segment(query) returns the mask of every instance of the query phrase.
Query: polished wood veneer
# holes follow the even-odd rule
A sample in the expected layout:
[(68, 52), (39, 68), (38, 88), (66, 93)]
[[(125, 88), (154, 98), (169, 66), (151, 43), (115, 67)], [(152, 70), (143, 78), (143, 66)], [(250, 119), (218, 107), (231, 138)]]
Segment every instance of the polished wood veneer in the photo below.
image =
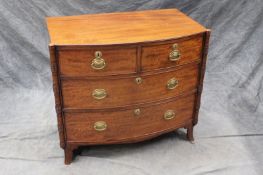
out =
[[(142, 48), (142, 58), (141, 63), (142, 67), (142, 71), (149, 71), (161, 69), (165, 69), (178, 66), (178, 65), (182, 65), (193, 62), (193, 61), (200, 60), (201, 56), (202, 46), (202, 42), (203, 40), (202, 35), (195, 35), (193, 36), (179, 39), (161, 43), (157, 42), (149, 44), (145, 44)], [(177, 43), (180, 47), (178, 47), (179, 53), (180, 51), (181, 56), (180, 60), (173, 62), (172, 62), (168, 59), (167, 58), (167, 53), (169, 53), (172, 49), (172, 47), (173, 43)]]
[[(105, 78), (87, 79), (67, 79), (61, 81), (64, 108), (82, 108), (94, 109), (105, 108), (110, 108), (131, 105), (165, 99), (169, 98), (174, 97), (184, 92), (188, 92), (197, 88), (198, 80), (197, 73), (198, 75), (199, 68), (198, 64), (193, 64), (186, 67), (181, 67), (180, 69), (162, 73), (146, 75), (142, 74), (139, 76), (143, 81), (139, 84), (135, 83), (136, 76), (122, 78), (118, 77), (114, 77), (106, 79)], [(105, 98), (101, 100), (94, 99), (92, 95), (93, 90), (98, 88), (102, 88), (106, 90), (107, 94)], [(179, 81), (178, 86), (174, 89), (167, 89), (167, 81), (174, 77)]]
[(128, 12), (122, 12), (102, 14), (92, 14), (76, 16), (60, 17), (53, 17), (47, 18), (49, 32), (50, 34), (50, 43), (58, 45), (104, 45), (121, 44), (142, 43), (150, 41), (159, 41), (189, 36), (198, 33), (202, 33), (207, 30), (202, 26), (176, 9), (166, 9), (164, 10), (155, 10)]
[[(135, 73), (136, 71), (136, 64), (137, 48), (135, 47), (88, 47), (84, 48), (68, 47), (70, 48), (59, 50), (58, 55), (60, 70), (62, 76), (72, 77), (79, 76), (102, 76), (111, 75), (118, 74), (116, 75)], [(94, 54), (98, 49), (103, 53), (102, 57), (105, 58), (106, 65), (104, 69), (99, 71), (91, 68), (90, 64), (94, 58)]]
[(65, 17), (47, 17), (47, 24), (50, 36), (50, 43), (49, 48), (58, 125), (60, 145), (65, 151), (65, 164), (70, 164), (73, 158), (73, 151), (82, 145), (94, 145), (128, 143), (143, 141), (180, 128), (187, 128), (187, 139), (193, 142), (193, 127), (197, 124), (204, 76), (210, 31), (175, 9), (143, 11), (85, 15)]
[[(78, 113), (65, 113), (65, 120), (67, 131), (67, 138), (69, 142), (85, 142), (89, 144), (104, 144), (115, 143), (132, 140), (141, 135), (149, 135), (153, 134), (158, 131), (160, 132), (169, 129), (175, 129), (179, 126), (180, 127), (192, 119), (194, 104), (195, 94), (191, 94), (183, 98), (168, 102), (163, 102), (148, 106), (140, 105), (140, 115), (135, 115), (134, 112), (135, 108), (124, 110), (109, 111), (100, 112)], [(97, 121), (105, 121), (107, 124), (107, 132), (98, 132), (94, 130), (93, 125)], [(174, 110), (176, 114), (176, 118), (169, 120), (165, 120), (163, 116), (167, 109)]]

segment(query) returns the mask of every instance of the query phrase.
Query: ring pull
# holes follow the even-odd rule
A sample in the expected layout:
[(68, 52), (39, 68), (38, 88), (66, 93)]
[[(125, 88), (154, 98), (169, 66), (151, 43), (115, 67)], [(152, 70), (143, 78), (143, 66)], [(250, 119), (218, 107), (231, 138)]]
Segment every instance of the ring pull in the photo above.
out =
[(101, 51), (96, 51), (94, 55), (95, 55), (95, 57), (92, 61), (91, 66), (93, 69), (98, 70), (104, 69), (106, 65), (105, 61), (102, 57), (102, 55)]
[(171, 78), (173, 79), (168, 80), (167, 85), (167, 89), (170, 90), (174, 89), (178, 86), (179, 82), (176, 78)]
[(107, 95), (107, 93), (105, 89), (96, 89), (94, 90), (93, 90), (92, 94), (93, 98), (99, 100), (104, 99)]
[(164, 114), (164, 119), (166, 120), (170, 120), (174, 118), (175, 116), (175, 112), (172, 110), (167, 110)]
[(178, 49), (178, 44), (173, 44), (172, 48), (174, 49), (170, 52), (169, 56), (169, 60), (175, 62), (181, 59), (180, 58), (181, 55)]
[(102, 121), (98, 121), (94, 123), (94, 129), (97, 131), (103, 131), (107, 129), (107, 125), (106, 122)]

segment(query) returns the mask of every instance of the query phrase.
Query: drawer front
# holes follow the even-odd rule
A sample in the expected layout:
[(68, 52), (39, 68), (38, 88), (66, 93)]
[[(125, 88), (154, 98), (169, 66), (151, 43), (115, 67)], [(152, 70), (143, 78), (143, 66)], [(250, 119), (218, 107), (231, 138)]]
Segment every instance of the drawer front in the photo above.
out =
[(133, 104), (156, 101), (176, 96), (184, 92), (193, 90), (197, 87), (198, 79), (198, 64), (196, 64), (172, 71), (153, 75), (143, 75), (140, 77), (118, 78), (112, 79), (101, 79), (85, 80), (81, 79), (75, 80), (66, 80), (62, 81), (62, 90), (64, 103), (64, 108), (81, 108), (91, 109), (110, 108), (120, 106), (133, 105)]
[(201, 53), (202, 47), (202, 36), (196, 36), (196, 37), (185, 40), (175, 40), (166, 44), (157, 45), (145, 46), (142, 49), (142, 71), (148, 71), (165, 68), (172, 67), (192, 62), (196, 60), (200, 60)]
[(182, 127), (187, 121), (191, 120), (193, 112), (195, 95), (190, 95), (190, 96), (179, 99), (175, 101), (156, 105), (147, 107), (137, 108), (122, 111), (104, 112), (80, 113), (65, 113), (67, 140), (70, 141), (94, 143), (104, 143), (111, 142), (111, 143), (134, 138), (142, 136), (147, 134), (151, 134), (178, 127)]
[(58, 55), (60, 68), (60, 72), (62, 76), (101, 76), (119, 74), (127, 74), (136, 72), (136, 60), (137, 52), (135, 47), (113, 48), (106, 48), (99, 48), (75, 49), (76, 50), (71, 49), (67, 49), (59, 50)]

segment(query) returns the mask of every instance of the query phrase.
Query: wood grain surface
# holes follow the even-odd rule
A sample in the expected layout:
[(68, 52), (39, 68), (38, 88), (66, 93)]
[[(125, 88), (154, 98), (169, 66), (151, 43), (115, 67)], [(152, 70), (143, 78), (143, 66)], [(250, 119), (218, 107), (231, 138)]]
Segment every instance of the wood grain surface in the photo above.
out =
[[(56, 17), (46, 18), (51, 41), (50, 48), (51, 65), (60, 140), (60, 144), (65, 152), (65, 164), (70, 164), (73, 157), (73, 151), (81, 145), (88, 145), (137, 142), (155, 137), (182, 127), (187, 128), (187, 139), (193, 142), (193, 127), (197, 123), (203, 83), (210, 31), (206, 29), (176, 9), (167, 9), (163, 10), (155, 10), (74, 16), (68, 17)], [(101, 51), (102, 57), (106, 63), (106, 67), (101, 70), (94, 70), (91, 66), (96, 51)], [(177, 44), (177, 48), (180, 53), (180, 59), (174, 62), (169, 59), (173, 44)], [(94, 98), (92, 94), (95, 89), (104, 89), (107, 94), (105, 98), (99, 100)], [(99, 132), (94, 129), (94, 122), (103, 121), (107, 123), (107, 129)], [(168, 110), (173, 110), (176, 115), (174, 119), (164, 120), (164, 113)], [(167, 89), (168, 81), (174, 78), (179, 82), (177, 87), (173, 89)], [(134, 109), (140, 109), (140, 115), (134, 115)], [(141, 84), (136, 82), (136, 78), (142, 78)]]
[[(194, 64), (177, 70), (151, 75), (144, 75), (140, 76), (142, 79), (142, 83), (138, 85), (135, 81), (135, 77), (121, 78), (115, 77), (117, 78), (99, 79), (100, 78), (89, 80), (78, 79), (74, 80), (62, 80), (62, 88), (63, 100), (64, 108), (70, 108), (81, 109), (85, 108), (90, 109), (94, 109), (109, 108), (130, 105), (169, 98), (174, 97), (184, 92), (193, 90), (197, 88), (198, 80), (198, 64)], [(103, 99), (99, 100), (93, 98), (92, 93), (94, 89), (105, 89), (107, 93), (107, 97)], [(179, 82), (178, 86), (174, 89), (170, 90), (167, 89), (167, 81), (175, 77)]]
[[(115, 74), (119, 75), (122, 74), (128, 74), (136, 72), (136, 67), (137, 49), (135, 46), (131, 47), (124, 47), (87, 47), (83, 49), (76, 49), (72, 48), (61, 50), (58, 53), (59, 60), (60, 64), (60, 71), (62, 76), (67, 76), (71, 77), (78, 76), (103, 76)], [(96, 70), (91, 67), (92, 60), (95, 58), (94, 53), (97, 51), (101, 51), (102, 57), (105, 61), (106, 65), (104, 69), (100, 70)]]
[[(86, 142), (87, 144), (92, 143), (100, 144), (109, 142), (112, 143), (127, 139), (141, 136), (180, 126), (190, 120), (193, 112), (195, 95), (193, 94), (185, 98), (181, 98), (176, 101), (165, 103), (144, 108), (138, 108), (142, 111), (139, 116), (134, 115), (134, 109), (121, 111), (107, 112), (79, 113), (66, 113), (65, 116), (66, 122), (67, 138), (69, 142), (75, 141), (76, 142)], [(94, 123), (97, 121), (104, 121), (107, 125), (107, 129), (103, 131), (96, 131), (94, 128)], [(168, 120), (164, 120), (164, 113), (168, 110), (174, 110), (175, 114), (175, 118)]]
[(50, 36), (50, 43), (57, 45), (97, 45), (114, 44), (135, 43), (161, 40), (178, 38), (199, 33), (205, 32), (206, 29), (202, 26), (176, 9), (164, 9), (162, 10), (153, 10), (132, 12), (125, 12), (101, 14), (85, 15), (62, 17), (51, 17), (47, 18), (47, 24)]
[(60, 146), (61, 148), (65, 148), (65, 140), (64, 123), (62, 111), (62, 101), (60, 83), (58, 67), (58, 63), (56, 57), (56, 50), (55, 46), (50, 45), (49, 47), (50, 57), (50, 62), (52, 75), (53, 85), (53, 89), (55, 100), (55, 106), (57, 117), (57, 123), (59, 136), (60, 142)]
[[(149, 44), (146, 46), (142, 46), (141, 61), (141, 70), (144, 71), (150, 71), (160, 69), (164, 69), (172, 67), (176, 67), (176, 66), (185, 64), (190, 63), (196, 60), (200, 60), (201, 56), (202, 46), (202, 35), (198, 35), (192, 37), (179, 39), (160, 44), (159, 42), (154, 43), (150, 45)], [(172, 46), (173, 44), (177, 44), (178, 46), (178, 50), (180, 54), (181, 55), (179, 60), (174, 62), (169, 60), (169, 54), (172, 50)]]

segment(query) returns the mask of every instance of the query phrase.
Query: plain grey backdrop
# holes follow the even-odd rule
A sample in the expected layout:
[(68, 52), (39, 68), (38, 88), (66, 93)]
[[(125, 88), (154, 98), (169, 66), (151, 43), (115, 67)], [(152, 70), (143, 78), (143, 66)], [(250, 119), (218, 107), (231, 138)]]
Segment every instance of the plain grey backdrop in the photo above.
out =
[[(103, 174), (130, 175), (201, 175), (205, 174), (226, 175), (263, 175), (263, 38), (263, 0), (257, 0), (162, 0), (125, 0), (121, 1), (103, 0), (0, 0), (0, 175), (56, 175), (60, 174), (73, 175), (83, 174), (96, 175)], [(181, 128), (177, 131), (149, 141), (136, 144), (92, 147), (83, 149), (80, 156), (68, 167), (63, 164), (63, 151), (59, 146), (51, 76), (49, 61), (48, 45), (49, 41), (45, 23), (45, 17), (123, 11), (131, 11), (162, 8), (177, 8), (190, 16), (206, 27), (212, 29), (203, 93), (198, 125), (194, 129), (196, 144), (191, 144), (185, 140), (185, 130)], [(170, 27), (176, 27), (175, 23)]]

